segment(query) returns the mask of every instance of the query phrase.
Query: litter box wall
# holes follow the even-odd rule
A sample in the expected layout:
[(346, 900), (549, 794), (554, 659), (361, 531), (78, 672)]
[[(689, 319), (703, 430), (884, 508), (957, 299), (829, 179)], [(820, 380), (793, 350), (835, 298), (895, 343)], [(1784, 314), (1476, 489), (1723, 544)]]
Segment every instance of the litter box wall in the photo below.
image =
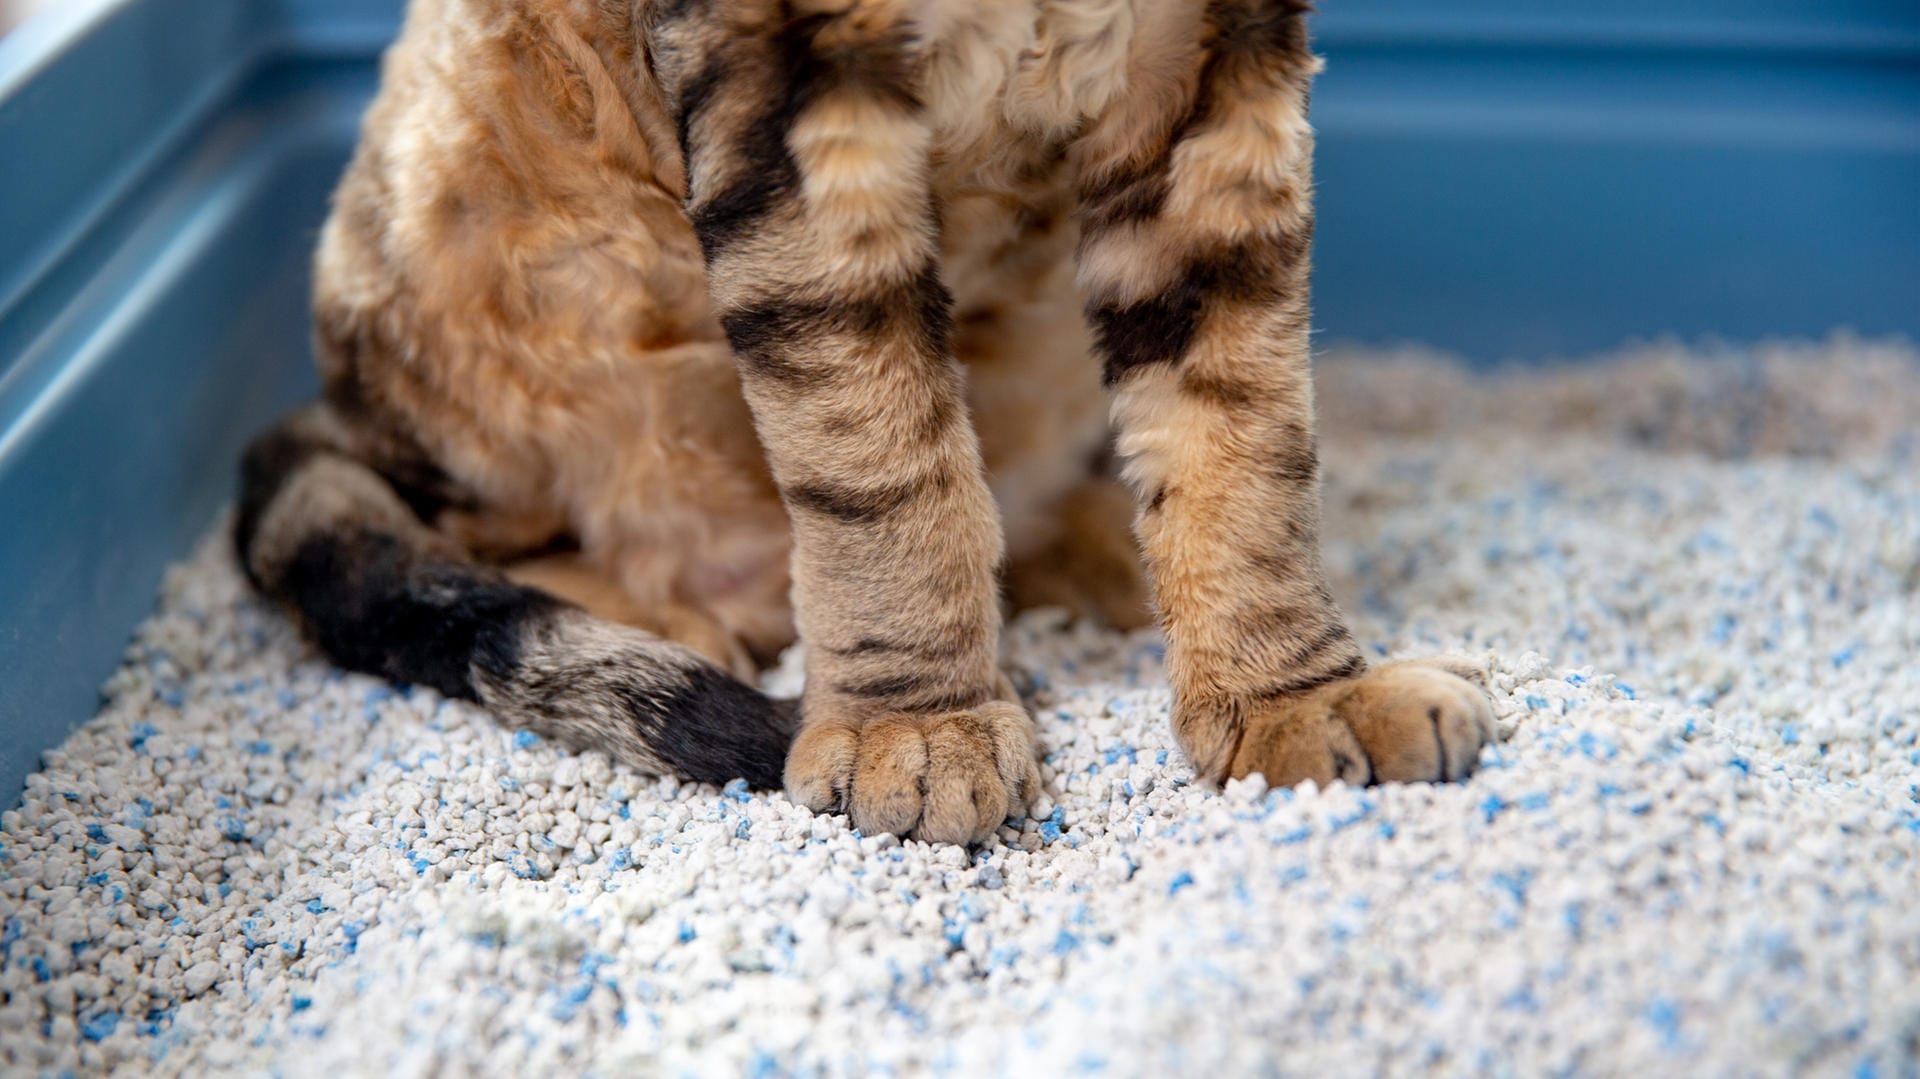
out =
[[(1865, 332), (1920, 331), (1920, 10), (1906, 0), (1622, 0), (1600, 11), (1564, 0), (1329, 0), (1316, 30), (1330, 66), (1314, 98), (1321, 177), (1316, 316), (1326, 338), (1427, 340), (1481, 360), (1584, 352), (1660, 331), (1747, 338), (1853, 326)], [(91, 713), (132, 625), (149, 609), (159, 575), (229, 496), (233, 458), (248, 432), (311, 391), (304, 311), (306, 253), (374, 82), (377, 52), (399, 25), (399, 0), (67, 0), (0, 42), (0, 769), (0, 805), (11, 803), (40, 754)]]

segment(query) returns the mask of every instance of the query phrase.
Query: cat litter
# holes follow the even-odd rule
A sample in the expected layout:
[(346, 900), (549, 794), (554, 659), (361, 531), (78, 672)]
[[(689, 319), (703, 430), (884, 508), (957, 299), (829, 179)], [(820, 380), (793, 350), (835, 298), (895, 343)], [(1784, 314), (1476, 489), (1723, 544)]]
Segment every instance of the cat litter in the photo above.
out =
[[(1464, 785), (1268, 790), (1258, 779), (1200, 790), (1170, 741), (1160, 644), (1029, 613), (1008, 629), (1007, 660), (1039, 718), (1047, 794), (976, 852), (853, 833), (844, 817), (812, 815), (775, 795), (649, 778), (499, 727), (471, 707), (329, 669), (247, 591), (218, 533), (172, 573), (97, 716), (48, 757), (0, 828), (0, 1067), (10, 1074), (539, 1075), (1158, 1074), (1920, 1074), (1920, 360), (1906, 344), (1841, 339), (1747, 349), (1646, 348), (1591, 364), (1473, 375), (1421, 352), (1332, 356), (1321, 364), (1329, 569), (1359, 638), (1382, 654), (1464, 653), (1486, 666), (1503, 735)], [(796, 655), (768, 683), (795, 690)]]

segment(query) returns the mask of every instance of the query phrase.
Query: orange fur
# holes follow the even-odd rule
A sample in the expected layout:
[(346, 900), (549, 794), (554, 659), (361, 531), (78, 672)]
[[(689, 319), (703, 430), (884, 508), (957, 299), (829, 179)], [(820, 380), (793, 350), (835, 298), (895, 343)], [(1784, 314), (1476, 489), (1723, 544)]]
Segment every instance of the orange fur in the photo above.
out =
[[(1032, 728), (994, 665), (1002, 557), (1015, 601), (1059, 603), (1127, 625), (1145, 618), (1149, 569), (1175, 684), (1175, 732), (1204, 778), (1443, 778), (1463, 773), (1487, 731), (1485, 701), (1439, 667), (1365, 667), (1326, 591), (1319, 562), (1317, 470), (1306, 334), (1311, 192), (1304, 11), (1286, 0), (807, 0), (593, 3), (586, 0), (416, 0), (319, 247), (315, 306), (332, 444), (382, 475), (431, 474), (453, 493), (428, 522), (476, 558), (511, 558), (565, 537), (578, 553), (521, 565), (520, 579), (680, 642), (737, 671), (802, 635), (810, 647), (804, 722), (785, 772), (792, 796), (818, 809), (847, 807), (861, 827), (960, 841), (980, 839), (1034, 792)], [(1104, 361), (1123, 475), (1139, 494), (1138, 554), (1117, 488), (1097, 477)]]

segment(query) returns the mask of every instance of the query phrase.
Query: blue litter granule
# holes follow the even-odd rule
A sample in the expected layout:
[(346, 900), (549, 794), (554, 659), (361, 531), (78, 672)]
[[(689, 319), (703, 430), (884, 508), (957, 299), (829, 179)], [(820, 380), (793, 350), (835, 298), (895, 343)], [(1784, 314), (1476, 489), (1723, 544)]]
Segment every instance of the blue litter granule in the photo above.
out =
[(588, 978), (579, 980), (568, 987), (561, 995), (562, 1002), (568, 1005), (576, 1006), (588, 999), (594, 990), (596, 984)]
[(1549, 703), (1548, 699), (1537, 695), (1528, 695), (1524, 700), (1526, 707), (1531, 710), (1544, 710), (1549, 707)]
[(745, 779), (736, 778), (728, 782), (722, 789), (723, 796), (736, 802), (747, 802), (752, 796)]
[(1332, 818), (1329, 822), (1331, 832), (1338, 832), (1369, 817), (1377, 806), (1370, 799), (1360, 798), (1353, 812)]
[(1578, 749), (1588, 758), (1598, 760), (1612, 760), (1618, 755), (1618, 749), (1611, 741), (1591, 731), (1582, 731), (1577, 740)]
[(1508, 807), (1508, 803), (1497, 794), (1490, 794), (1482, 802), (1479, 807), (1486, 822), (1491, 822), (1496, 818)]
[(1646, 1021), (1661, 1033), (1663, 1045), (1669, 1049), (1679, 1048), (1680, 1042), (1680, 1009), (1670, 998), (1656, 997), (1649, 1003), (1645, 1013)]
[(1562, 920), (1568, 934), (1577, 941), (1582, 939), (1584, 934), (1584, 905), (1579, 902), (1572, 902), (1565, 905), (1562, 912)]
[(771, 1079), (775, 1076), (781, 1074), (781, 1068), (777, 1059), (763, 1050), (755, 1049), (753, 1057), (749, 1064), (748, 1073), (750, 1079)]
[(1050, 844), (1057, 841), (1061, 838), (1064, 821), (1064, 807), (1056, 806), (1047, 820), (1043, 822), (1040, 829), (1043, 839)]
[(128, 746), (137, 751), (143, 751), (146, 743), (157, 731), (151, 724), (144, 722), (138, 722), (132, 728)]
[(1058, 933), (1051, 950), (1057, 955), (1068, 955), (1080, 947), (1081, 941), (1079, 937), (1067, 930), (1063, 929)]
[(110, 842), (102, 825), (96, 823), (87, 825), (86, 834), (92, 842), (105, 845)]
[(99, 1042), (112, 1035), (118, 1027), (121, 1017), (118, 1012), (104, 1011), (86, 1019), (81, 1025), (81, 1033), (88, 1041)]
[(1193, 884), (1194, 879), (1190, 872), (1183, 870), (1170, 880), (1166, 894), (1170, 896), (1177, 894), (1180, 890)]
[(258, 756), (270, 755), (274, 750), (272, 744), (263, 740), (255, 740), (248, 743), (245, 748), (250, 754)]
[(1537, 1013), (1540, 1009), (1540, 1002), (1530, 989), (1523, 987), (1507, 995), (1499, 1004), (1503, 1009), (1523, 1012), (1528, 1014)]
[(977, 879), (980, 886), (989, 889), (1000, 889), (1004, 883), (1004, 878), (998, 866), (989, 862), (980, 868)]
[(515, 732), (512, 741), (513, 749), (522, 750), (538, 745), (541, 740), (539, 735), (527, 730), (520, 730)]
[(1491, 878), (1491, 883), (1503, 892), (1517, 904), (1524, 905), (1533, 875), (1530, 870), (1521, 869), (1515, 872), (1495, 872)]
[(296, 1013), (303, 1012), (312, 1006), (312, 1000), (310, 997), (296, 995), (291, 997), (290, 1002), (292, 1011)]

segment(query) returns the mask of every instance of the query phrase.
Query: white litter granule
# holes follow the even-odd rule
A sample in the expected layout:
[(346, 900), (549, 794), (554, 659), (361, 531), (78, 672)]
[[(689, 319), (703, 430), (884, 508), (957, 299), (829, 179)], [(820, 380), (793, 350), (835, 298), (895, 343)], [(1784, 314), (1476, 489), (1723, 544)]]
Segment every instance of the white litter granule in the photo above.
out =
[[(1336, 356), (1321, 363), (1330, 567), (1360, 637), (1384, 654), (1460, 652), (1485, 659), (1504, 736), (1465, 785), (1267, 792), (1259, 781), (1198, 790), (1170, 740), (1159, 643), (1027, 616), (1010, 627), (1007, 652), (1041, 723), (1046, 799), (979, 852), (860, 835), (771, 795), (652, 779), (503, 730), (475, 709), (331, 670), (246, 591), (219, 536), (173, 573), (98, 716), (51, 754), (0, 831), (0, 1068), (11, 1073), (268, 1074), (1246, 1074), (1917, 1074), (1920, 1062), (1920, 359), (1906, 345), (1836, 340), (1709, 355), (1657, 348), (1583, 366), (1472, 376), (1429, 356)], [(770, 681), (793, 689), (794, 659)]]

